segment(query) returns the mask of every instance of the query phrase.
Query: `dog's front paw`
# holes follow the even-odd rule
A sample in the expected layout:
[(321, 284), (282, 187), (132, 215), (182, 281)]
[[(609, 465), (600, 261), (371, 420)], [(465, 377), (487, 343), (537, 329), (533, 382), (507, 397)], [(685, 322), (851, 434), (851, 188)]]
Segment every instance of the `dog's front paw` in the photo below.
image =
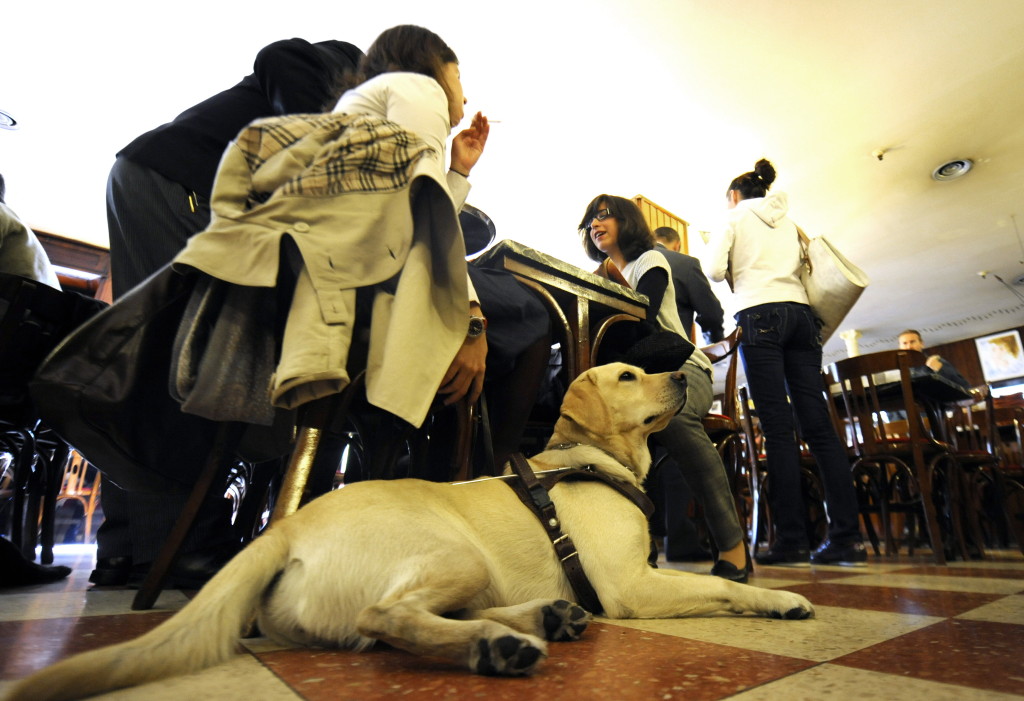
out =
[(493, 639), (482, 638), (477, 641), (470, 656), (469, 667), (474, 673), (491, 676), (525, 676), (531, 674), (542, 658), (546, 657), (546, 652), (528, 639), (512, 635), (506, 635)]
[(811, 618), (815, 616), (813, 605), (802, 595), (790, 592), (778, 591), (779, 598), (774, 603), (773, 607), (766, 612), (767, 616), (777, 619), (799, 620)]
[(563, 642), (579, 640), (592, 618), (591, 614), (581, 607), (577, 605), (564, 600), (559, 600), (545, 606), (541, 610), (543, 617), (543, 626), (546, 639), (550, 641)]

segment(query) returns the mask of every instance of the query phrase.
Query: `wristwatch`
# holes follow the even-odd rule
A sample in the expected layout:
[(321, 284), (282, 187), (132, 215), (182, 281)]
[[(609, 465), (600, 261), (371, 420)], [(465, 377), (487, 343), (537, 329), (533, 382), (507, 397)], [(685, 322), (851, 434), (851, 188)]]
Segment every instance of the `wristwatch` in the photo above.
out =
[(467, 336), (470, 338), (475, 338), (483, 335), (487, 328), (487, 318), (480, 316), (470, 316)]

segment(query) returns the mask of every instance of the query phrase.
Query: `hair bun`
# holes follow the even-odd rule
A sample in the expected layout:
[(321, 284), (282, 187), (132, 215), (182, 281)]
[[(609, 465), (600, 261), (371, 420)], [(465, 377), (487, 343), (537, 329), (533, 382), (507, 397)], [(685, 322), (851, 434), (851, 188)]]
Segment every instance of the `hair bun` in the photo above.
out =
[(776, 180), (776, 171), (769, 161), (765, 159), (761, 159), (754, 165), (754, 171), (759, 179), (764, 182), (766, 189)]

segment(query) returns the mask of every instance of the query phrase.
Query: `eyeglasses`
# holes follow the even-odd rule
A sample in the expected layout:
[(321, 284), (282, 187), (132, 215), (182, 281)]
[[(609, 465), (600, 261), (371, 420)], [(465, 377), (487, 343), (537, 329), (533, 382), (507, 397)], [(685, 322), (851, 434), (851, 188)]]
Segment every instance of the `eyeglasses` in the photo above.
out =
[[(602, 208), (597, 211), (591, 218), (591, 222), (595, 219), (599, 221), (603, 221), (608, 218), (613, 216), (609, 208)], [(583, 230), (589, 234), (591, 230), (591, 224), (586, 224)]]

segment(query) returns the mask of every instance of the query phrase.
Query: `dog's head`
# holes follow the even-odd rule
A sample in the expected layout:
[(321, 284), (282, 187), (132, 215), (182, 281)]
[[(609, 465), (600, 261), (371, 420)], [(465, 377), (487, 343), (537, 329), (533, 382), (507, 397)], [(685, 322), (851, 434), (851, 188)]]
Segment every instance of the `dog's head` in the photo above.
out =
[(590, 369), (575, 379), (566, 393), (549, 447), (567, 443), (577, 443), (598, 448), (629, 469), (631, 478), (641, 483), (649, 470), (651, 460), (647, 445), (647, 436), (664, 428), (686, 401), (686, 379), (682, 372), (647, 374), (640, 368), (622, 363), (612, 363)]

